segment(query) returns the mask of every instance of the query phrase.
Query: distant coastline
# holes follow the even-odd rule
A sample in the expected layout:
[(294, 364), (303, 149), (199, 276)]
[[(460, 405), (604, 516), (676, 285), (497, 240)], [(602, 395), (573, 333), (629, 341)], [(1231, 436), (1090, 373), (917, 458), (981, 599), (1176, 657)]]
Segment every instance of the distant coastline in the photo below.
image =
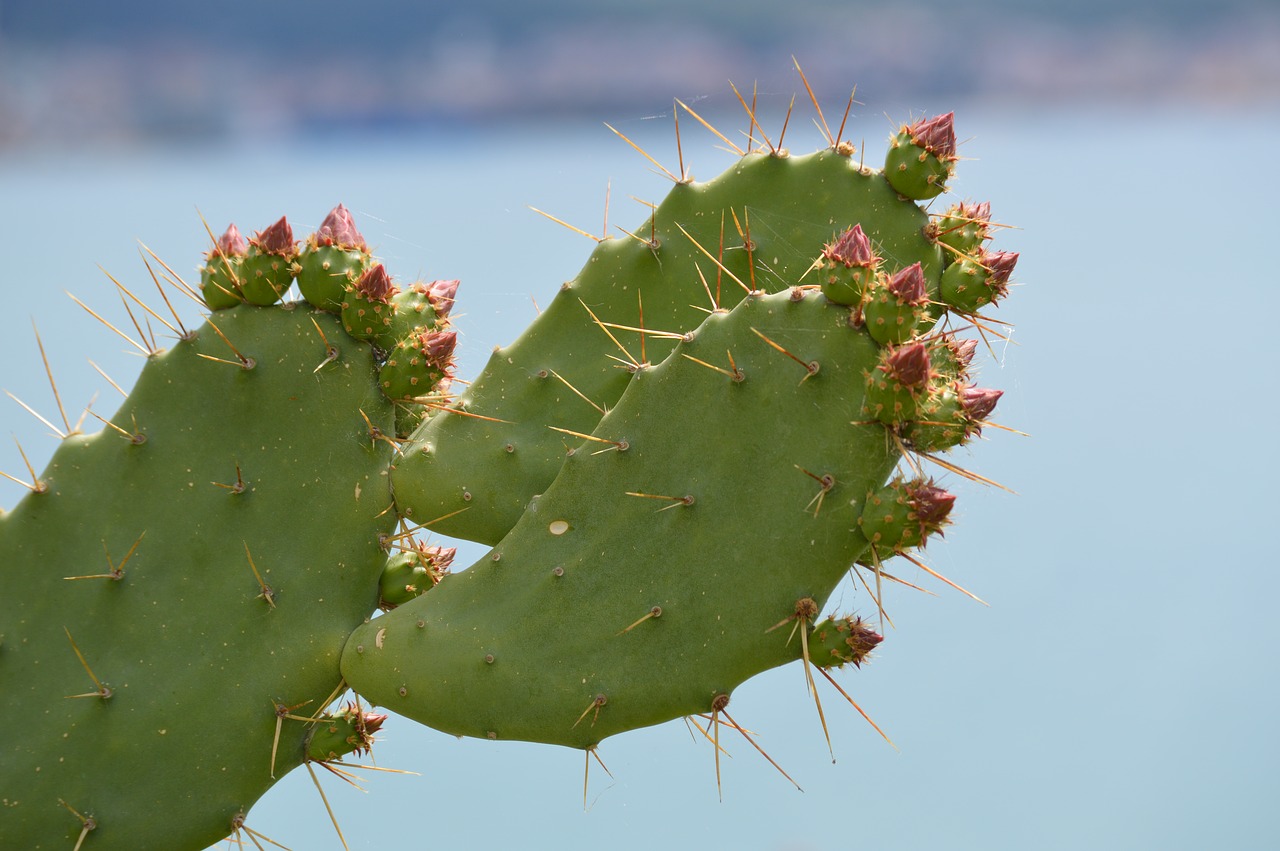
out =
[(339, 132), (358, 133), (558, 116), (644, 114), (671, 109), (671, 98), (731, 97), (726, 80), (750, 91), (757, 84), (770, 109), (782, 109), (799, 84), (791, 63), (795, 55), (823, 100), (844, 100), (852, 84), (875, 103), (986, 100), (1010, 103), (1089, 102), (1140, 106), (1176, 102), (1280, 108), (1280, 14), (1263, 5), (1207, 26), (1116, 20), (1103, 25), (1066, 27), (1044, 17), (996, 21), (933, 15), (915, 5), (853, 15), (840, 27), (760, 33), (665, 21), (620, 27), (593, 17), (546, 27), (453, 26), (379, 49), (311, 49), (296, 39), (269, 51), (258, 41), (229, 41), (172, 32), (135, 31), (127, 36), (77, 32), (59, 40), (0, 29), (0, 150), (52, 146), (216, 143)]

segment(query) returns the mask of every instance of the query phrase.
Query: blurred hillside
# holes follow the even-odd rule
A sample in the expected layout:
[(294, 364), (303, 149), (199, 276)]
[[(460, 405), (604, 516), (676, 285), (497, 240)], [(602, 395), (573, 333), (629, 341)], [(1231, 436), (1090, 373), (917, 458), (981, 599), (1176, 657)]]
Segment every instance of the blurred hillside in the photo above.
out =
[(494, 0), (448, 5), (397, 0), (278, 2), (223, 0), (215, 6), (144, 0), (84, 3), (79, 0), (0, 0), (0, 148), (259, 139), (300, 134), (421, 129), (506, 119), (549, 119), (574, 113), (644, 115), (666, 110), (673, 94), (687, 99), (726, 92), (725, 80), (788, 96), (796, 88), (791, 56), (798, 58), (820, 97), (843, 101), (854, 82), (878, 102), (943, 95), (949, 100), (1074, 101), (1149, 106), (1171, 101), (1275, 108), (1280, 102), (1280, 4), (1258, 0), (1136, 2), (1009, 0), (880, 2), (796, 0), (784, 6), (752, 0), (652, 0), (643, 6), (564, 0), (527, 4)]

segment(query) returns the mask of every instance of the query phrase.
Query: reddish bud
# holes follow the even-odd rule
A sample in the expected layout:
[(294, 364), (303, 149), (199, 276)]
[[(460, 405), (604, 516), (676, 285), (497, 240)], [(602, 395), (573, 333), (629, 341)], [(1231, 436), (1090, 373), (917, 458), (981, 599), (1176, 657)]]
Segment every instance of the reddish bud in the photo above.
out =
[(943, 489), (935, 486), (930, 482), (921, 482), (907, 488), (907, 494), (912, 510), (923, 527), (933, 531), (940, 528), (952, 510), (956, 496)]
[(379, 263), (367, 270), (355, 284), (355, 289), (369, 301), (387, 302), (397, 291), (388, 274), (383, 264)]
[(923, 343), (918, 342), (896, 347), (889, 352), (880, 368), (891, 379), (907, 387), (924, 387), (930, 375), (930, 359), (927, 346)]
[(966, 416), (975, 421), (983, 421), (992, 413), (1004, 391), (977, 387), (972, 385), (966, 385), (959, 390), (960, 401)]
[(339, 203), (325, 218), (315, 235), (316, 244), (322, 246), (337, 246), (343, 249), (357, 249), (363, 251), (368, 251), (367, 244), (356, 226), (349, 210)]
[(371, 735), (379, 731), (382, 725), (389, 718), (388, 714), (382, 714), (367, 712), (363, 714), (362, 725), (363, 732), (367, 735)]
[(850, 624), (850, 630), (846, 642), (849, 648), (851, 656), (850, 661), (859, 669), (861, 664), (879, 644), (883, 641), (883, 637), (865, 624), (861, 618), (856, 618)]
[(454, 305), (456, 293), (460, 282), (456, 280), (439, 280), (431, 282), (427, 290), (427, 294), (438, 318), (443, 319), (449, 315)]
[(1002, 294), (1007, 289), (1007, 283), (1020, 256), (1017, 252), (994, 251), (984, 253), (981, 263), (989, 271), (988, 285)]
[(292, 254), (295, 250), (295, 242), (291, 226), (283, 215), (278, 221), (262, 231), (256, 233), (252, 241), (265, 253), (283, 255)]
[(429, 364), (443, 370), (448, 369), (457, 341), (457, 332), (453, 330), (446, 331), (425, 331), (421, 333), (419, 339), (420, 349)]
[(951, 112), (928, 119), (921, 119), (907, 128), (913, 141), (940, 159), (955, 159), (957, 143), (954, 128), (954, 113)]
[(225, 232), (217, 239), (217, 249), (211, 256), (219, 255), (225, 257), (240, 256), (246, 254), (248, 246), (246, 241), (238, 230), (235, 224), (231, 222)]
[(975, 355), (978, 342), (976, 339), (966, 339), (964, 340), (950, 340), (948, 344), (952, 350), (957, 366), (961, 369), (968, 367), (971, 363)]
[(430, 565), (430, 569), (442, 575), (447, 572), (456, 554), (456, 547), (426, 546), (419, 546), (418, 551), (422, 560)]
[(952, 213), (957, 218), (965, 219), (974, 222), (986, 224), (990, 222), (990, 202), (979, 202), (975, 203), (965, 202), (960, 202)]
[(921, 264), (917, 262), (894, 274), (888, 282), (888, 289), (899, 301), (909, 304), (921, 304), (927, 301), (927, 288)]
[(873, 267), (881, 261), (873, 252), (869, 238), (865, 235), (860, 224), (856, 224), (838, 237), (834, 243), (826, 246), (823, 253), (827, 259), (840, 262), (849, 267), (856, 266)]

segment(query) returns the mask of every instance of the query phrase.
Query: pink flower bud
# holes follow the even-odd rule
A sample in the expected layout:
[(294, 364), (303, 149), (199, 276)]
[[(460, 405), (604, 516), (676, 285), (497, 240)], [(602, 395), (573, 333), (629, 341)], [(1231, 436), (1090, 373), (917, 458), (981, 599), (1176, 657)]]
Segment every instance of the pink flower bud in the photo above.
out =
[(990, 202), (980, 202), (976, 203), (964, 202), (960, 202), (952, 214), (957, 218), (965, 219), (972, 222), (985, 223), (990, 223)]
[(918, 342), (893, 348), (889, 353), (880, 369), (891, 379), (906, 387), (924, 387), (930, 375), (930, 360), (927, 346), (923, 343)]
[(317, 245), (324, 246), (335, 245), (343, 249), (357, 249), (363, 251), (368, 251), (367, 244), (355, 224), (350, 211), (339, 203), (325, 218), (315, 235)]
[(955, 159), (957, 143), (954, 128), (954, 113), (951, 112), (928, 119), (922, 119), (908, 127), (908, 132), (913, 141), (940, 159)]
[(293, 254), (295, 247), (295, 242), (291, 226), (283, 215), (278, 221), (262, 231), (256, 233), (252, 241), (265, 253), (283, 255)]
[(975, 355), (978, 342), (976, 339), (966, 339), (964, 340), (951, 340), (949, 344), (954, 354), (955, 360), (958, 366), (963, 369), (970, 365)]
[(1017, 252), (994, 251), (984, 253), (981, 263), (989, 272), (988, 285), (1000, 292), (1005, 292), (1007, 284), (1019, 257)]
[(423, 331), (419, 338), (422, 353), (429, 364), (442, 370), (447, 370), (451, 363), (451, 359), (455, 349), (457, 340), (457, 332), (453, 330), (445, 331)]
[(985, 420), (993, 411), (999, 399), (1003, 395), (1003, 391), (978, 387), (971, 385), (966, 385), (960, 389), (960, 401), (966, 416), (975, 421), (980, 422)]
[(907, 488), (907, 496), (913, 510), (924, 531), (937, 531), (943, 524), (953, 507), (956, 497), (944, 489), (936, 487), (930, 482), (921, 482)]
[(823, 253), (827, 259), (840, 262), (849, 267), (856, 266), (872, 267), (880, 262), (880, 258), (875, 255), (872, 249), (870, 241), (861, 228), (860, 224), (856, 224), (838, 237), (834, 243), (825, 247)]
[(355, 284), (355, 289), (369, 301), (387, 302), (397, 291), (388, 274), (383, 264), (379, 263), (367, 270)]
[(899, 301), (909, 304), (921, 304), (927, 301), (927, 288), (921, 264), (917, 262), (894, 274), (889, 280), (888, 289)]
[(437, 280), (430, 284), (427, 291), (427, 295), (438, 318), (444, 319), (451, 313), (455, 300), (456, 292), (460, 284), (459, 280)]
[(212, 254), (227, 257), (244, 255), (247, 251), (248, 246), (246, 241), (238, 230), (235, 224), (231, 222), (226, 231), (217, 239), (217, 250)]

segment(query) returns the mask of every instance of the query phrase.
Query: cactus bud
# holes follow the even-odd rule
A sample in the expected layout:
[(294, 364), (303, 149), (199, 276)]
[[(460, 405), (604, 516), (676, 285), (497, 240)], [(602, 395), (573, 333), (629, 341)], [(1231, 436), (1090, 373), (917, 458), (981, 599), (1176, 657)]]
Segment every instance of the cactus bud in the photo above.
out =
[(386, 303), (390, 300), (391, 296), (398, 292), (383, 264), (379, 263), (369, 269), (355, 282), (354, 286), (358, 293), (368, 301)]
[(960, 402), (966, 416), (976, 423), (981, 423), (992, 413), (998, 401), (1004, 393), (1000, 390), (990, 389), (968, 385), (960, 389)]
[(946, 190), (946, 181), (951, 177), (956, 156), (956, 139), (954, 129), (953, 112), (927, 119), (923, 119), (903, 128), (892, 138), (885, 165), (884, 176), (898, 193), (914, 200), (926, 200), (934, 197)]
[(922, 119), (909, 126), (906, 131), (914, 142), (940, 159), (955, 159), (957, 146), (954, 128), (954, 111), (928, 119)]
[(263, 230), (256, 233), (252, 241), (263, 253), (282, 255), (288, 255), (294, 252), (295, 244), (292, 229), (284, 215), (279, 220)]
[(343, 249), (356, 249), (362, 251), (368, 251), (367, 244), (356, 226), (349, 210), (339, 203), (326, 217), (315, 234), (315, 243), (319, 246), (336, 246)]
[(438, 318), (444, 320), (450, 313), (454, 304), (457, 290), (460, 282), (456, 280), (440, 280), (434, 281), (428, 286), (427, 295)]
[(248, 244), (234, 223), (229, 223), (227, 230), (217, 239), (217, 250), (209, 252), (211, 256), (218, 256), (227, 257), (244, 255), (248, 249)]
[(884, 638), (866, 624), (860, 616), (839, 618), (829, 617), (815, 627), (808, 640), (812, 662), (821, 668), (836, 667), (851, 663), (859, 667)]
[(207, 252), (205, 265), (201, 270), (201, 292), (207, 306), (212, 310), (228, 309), (242, 303), (240, 292), (242, 262), (249, 246), (233, 222), (217, 240), (214, 248)]
[(420, 347), (428, 365), (446, 372), (450, 364), (457, 340), (457, 332), (453, 330), (433, 331), (423, 332), (420, 336)]
[(919, 305), (927, 302), (927, 288), (921, 264), (917, 262), (894, 274), (889, 280), (888, 289), (899, 301), (905, 304)]
[(923, 343), (918, 342), (892, 348), (883, 362), (879, 367), (891, 380), (908, 387), (922, 388), (929, 378), (931, 364), (928, 347)]
[(882, 260), (873, 251), (870, 241), (858, 223), (845, 231), (832, 243), (825, 246), (817, 265), (826, 275), (821, 285), (823, 294), (833, 303), (852, 306), (860, 304), (864, 299), (867, 289), (874, 282), (875, 271)]

